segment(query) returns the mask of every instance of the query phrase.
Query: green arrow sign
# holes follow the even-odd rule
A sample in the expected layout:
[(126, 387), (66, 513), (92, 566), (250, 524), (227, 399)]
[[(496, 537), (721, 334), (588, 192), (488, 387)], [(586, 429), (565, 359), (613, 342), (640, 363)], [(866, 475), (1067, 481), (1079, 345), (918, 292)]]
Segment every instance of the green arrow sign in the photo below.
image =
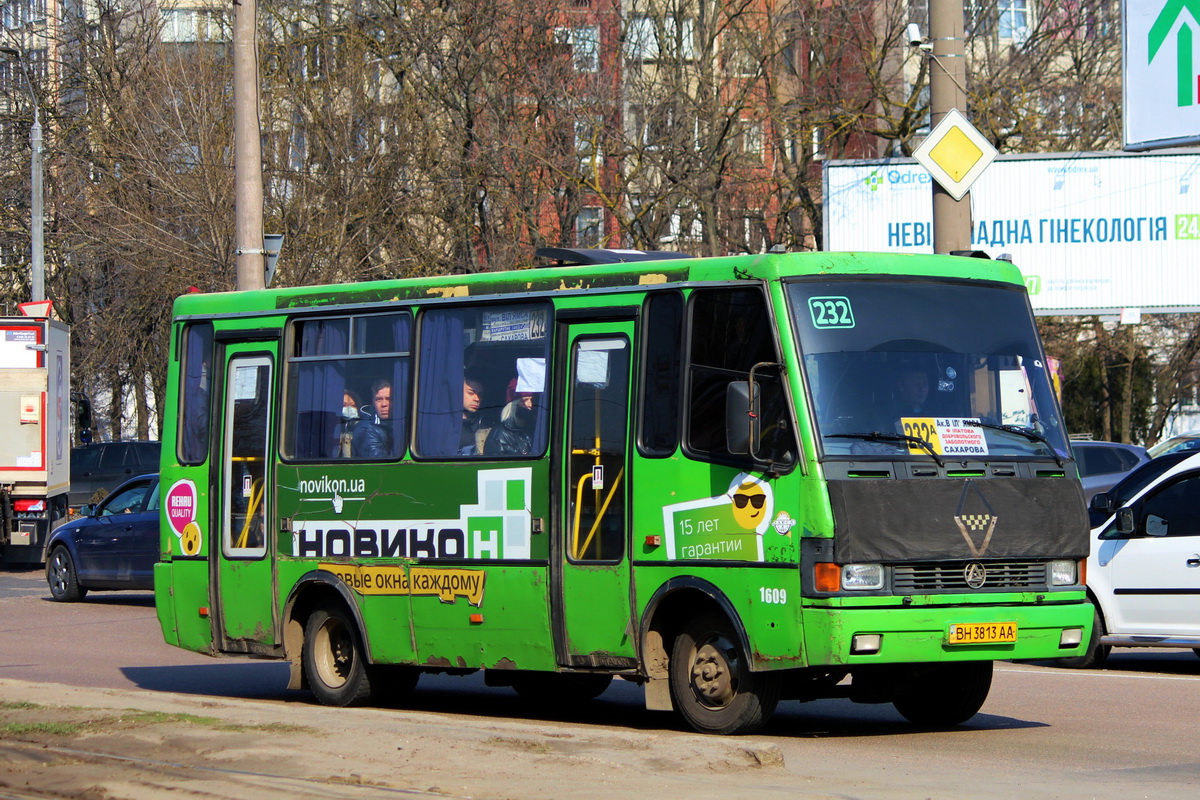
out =
[[(1190, 24), (1200, 24), (1200, 0), (1168, 0), (1156, 18), (1148, 34), (1148, 63), (1153, 61), (1171, 29), (1177, 20), (1181, 22), (1176, 37), (1177, 65), (1177, 103), (1179, 107), (1191, 106), (1195, 101), (1195, 97), (1193, 59), (1193, 32)], [(1184, 15), (1185, 10), (1189, 12), (1192, 19), (1191, 23)]]

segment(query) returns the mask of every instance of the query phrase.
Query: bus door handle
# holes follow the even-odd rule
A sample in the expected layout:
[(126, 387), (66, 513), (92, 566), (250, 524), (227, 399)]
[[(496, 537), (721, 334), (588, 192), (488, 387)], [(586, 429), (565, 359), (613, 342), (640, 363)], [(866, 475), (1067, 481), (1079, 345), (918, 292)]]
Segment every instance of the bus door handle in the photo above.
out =
[(1195, 568), (1200, 567), (1200, 557), (1194, 557), (1186, 560), (1186, 565), (1190, 568)]

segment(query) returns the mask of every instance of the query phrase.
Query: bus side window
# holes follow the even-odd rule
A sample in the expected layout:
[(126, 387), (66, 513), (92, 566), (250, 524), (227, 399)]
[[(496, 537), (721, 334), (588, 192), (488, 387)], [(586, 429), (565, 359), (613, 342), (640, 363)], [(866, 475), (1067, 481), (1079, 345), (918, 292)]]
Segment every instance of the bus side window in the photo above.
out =
[(296, 356), (307, 359), (295, 364), (291, 372), (292, 383), (289, 393), (290, 417), (293, 436), (288, 455), (300, 459), (324, 459), (333, 457), (337, 453), (339, 430), (339, 416), (336, 409), (340, 409), (344, 386), (345, 356), (348, 351), (350, 318), (306, 320), (296, 324)]
[(647, 456), (667, 456), (673, 454), (679, 445), (679, 426), (682, 385), (683, 337), (683, 297), (678, 291), (652, 293), (647, 299), (641, 338), (644, 346), (639, 446), (641, 453)]
[(182, 464), (201, 464), (207, 459), (209, 448), (209, 431), (211, 380), (213, 365), (213, 326), (209, 323), (198, 323), (187, 326), (183, 337), (182, 376), (179, 398), (179, 416), (178, 457)]
[[(284, 456), (296, 460), (325, 460), (337, 458), (392, 459), (402, 456), (406, 448), (411, 318), (408, 313), (297, 320), (293, 330), (294, 349), (288, 363), (288, 387), (286, 400)], [(372, 447), (365, 449), (353, 442), (370, 438), (364, 434), (369, 426), (375, 434)], [(376, 405), (377, 398), (386, 394), (388, 405)]]
[[(517, 383), (536, 374), (537, 390), (541, 392), (549, 346), (547, 323), (551, 314), (547, 304), (513, 306), (506, 304), (430, 310), (422, 315), (420, 330), (420, 350), (415, 449), (419, 456), (448, 458), (525, 454), (487, 452), (486, 444), (490, 433), (498, 432), (502, 422), (513, 423), (518, 417), (502, 419), (504, 408), (516, 398)], [(527, 455), (544, 452), (548, 417), (540, 408), (531, 420), (534, 427)]]
[[(706, 460), (745, 464), (749, 457), (730, 453), (725, 440), (725, 407), (727, 386), (732, 382), (748, 380), (751, 367), (758, 363), (779, 361), (764, 293), (756, 288), (700, 289), (692, 293), (689, 318), (690, 358), (687, 368), (690, 374), (686, 429), (688, 450)], [(782, 381), (777, 368), (755, 374), (761, 393), (760, 414), (764, 436), (757, 449), (760, 461), (787, 461), (794, 437), (789, 430)]]

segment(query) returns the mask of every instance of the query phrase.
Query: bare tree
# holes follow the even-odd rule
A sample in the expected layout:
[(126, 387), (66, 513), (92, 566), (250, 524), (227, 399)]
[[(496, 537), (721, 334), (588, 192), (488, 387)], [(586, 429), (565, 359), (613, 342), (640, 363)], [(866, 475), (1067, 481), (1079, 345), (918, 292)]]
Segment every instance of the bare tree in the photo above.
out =
[[(170, 311), (173, 299), (193, 286), (206, 290), (231, 288), (232, 264), (231, 168), (229, 158), (228, 67), (217, 27), (217, 43), (191, 42), (166, 47), (161, 41), (162, 19), (155, 8), (111, 2), (98, 4), (95, 16), (67, 20), (62, 71), (66, 112), (58, 121), (59, 140), (54, 175), (62, 257), (52, 280), (56, 297), (63, 299), (64, 316), (73, 323), (76, 384), (99, 400), (98, 417), (107, 419), (108, 434), (115, 439), (131, 425), (140, 437), (149, 436), (155, 412), (162, 413)], [(132, 408), (133, 422), (126, 421), (126, 408)]]

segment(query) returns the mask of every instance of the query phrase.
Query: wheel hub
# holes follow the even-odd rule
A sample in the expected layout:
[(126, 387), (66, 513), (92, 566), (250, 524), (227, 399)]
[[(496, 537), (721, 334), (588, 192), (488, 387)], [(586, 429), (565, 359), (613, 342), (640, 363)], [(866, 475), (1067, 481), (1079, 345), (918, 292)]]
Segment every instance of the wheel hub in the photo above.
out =
[(721, 642), (708, 642), (697, 648), (691, 669), (692, 686), (696, 695), (705, 705), (719, 707), (727, 705), (735, 694), (730, 664), (725, 649), (720, 646)]
[(317, 642), (317, 667), (323, 681), (330, 687), (337, 688), (345, 683), (353, 665), (353, 648), (346, 632), (341, 626), (334, 625), (332, 619), (320, 632)]
[(52, 562), (51, 572), (54, 588), (61, 593), (65, 591), (67, 583), (67, 570), (62, 558), (61, 554), (56, 554)]

